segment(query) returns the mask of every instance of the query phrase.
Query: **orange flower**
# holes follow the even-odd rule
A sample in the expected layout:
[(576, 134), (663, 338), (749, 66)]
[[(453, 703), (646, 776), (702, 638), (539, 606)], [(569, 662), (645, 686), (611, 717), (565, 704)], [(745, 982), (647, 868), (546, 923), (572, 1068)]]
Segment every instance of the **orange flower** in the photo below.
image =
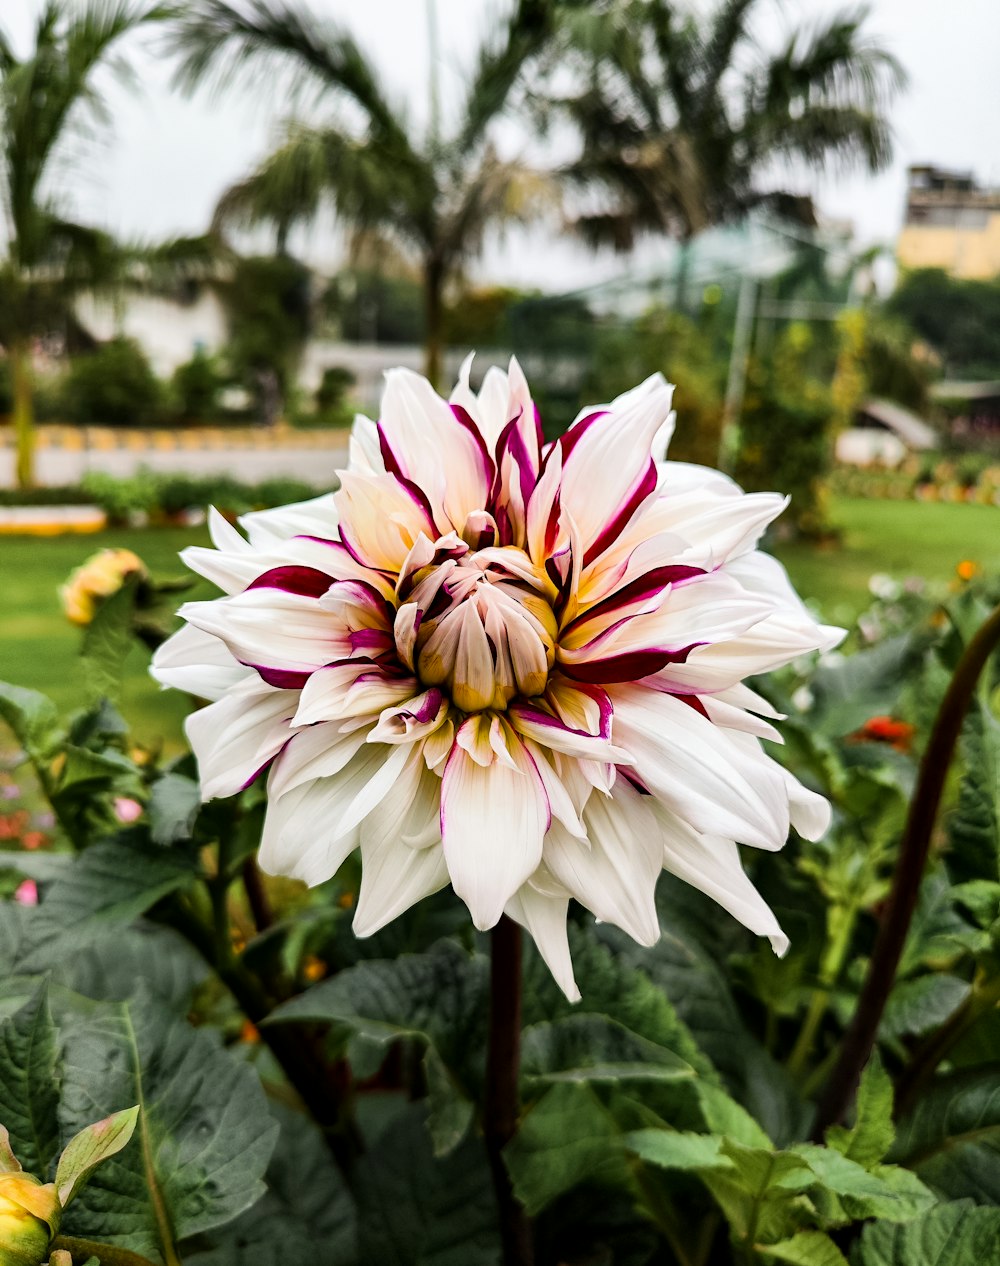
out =
[(902, 752), (910, 751), (915, 728), (912, 724), (897, 720), (889, 716), (879, 715), (871, 718), (857, 731), (849, 737), (858, 742), (878, 742), (885, 743)]
[(327, 968), (325, 963), (318, 957), (311, 955), (304, 960), (302, 967), (302, 974), (306, 980), (312, 983), (321, 979), (325, 976)]
[(980, 570), (978, 563), (971, 560), (965, 559), (958, 563), (956, 567), (956, 573), (961, 580), (967, 582), (973, 580)]

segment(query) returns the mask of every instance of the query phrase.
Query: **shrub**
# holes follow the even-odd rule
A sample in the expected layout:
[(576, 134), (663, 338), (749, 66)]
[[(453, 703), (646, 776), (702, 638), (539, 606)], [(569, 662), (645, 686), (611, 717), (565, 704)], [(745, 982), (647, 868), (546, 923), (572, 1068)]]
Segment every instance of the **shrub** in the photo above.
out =
[(156, 422), (161, 415), (164, 399), (163, 389), (142, 349), (134, 340), (118, 337), (100, 346), (92, 352), (73, 361), (62, 387), (63, 411), (68, 420), (81, 424), (113, 426), (141, 426)]
[(171, 384), (174, 407), (181, 421), (212, 421), (218, 416), (220, 409), (220, 397), (228, 379), (215, 359), (202, 350), (198, 350), (192, 358), (175, 370)]

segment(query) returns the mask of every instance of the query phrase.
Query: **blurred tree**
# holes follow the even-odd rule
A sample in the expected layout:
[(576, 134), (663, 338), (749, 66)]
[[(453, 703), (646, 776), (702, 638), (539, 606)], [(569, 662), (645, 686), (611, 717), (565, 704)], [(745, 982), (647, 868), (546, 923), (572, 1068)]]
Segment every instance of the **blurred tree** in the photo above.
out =
[(233, 258), (227, 278), (215, 284), (226, 308), (229, 326), (228, 360), (235, 374), (250, 385), (255, 397), (259, 419), (266, 425), (274, 425), (284, 407), (313, 322), (310, 272), (304, 265), (287, 255)]
[(194, 0), (174, 31), (173, 46), (181, 58), (179, 81), (190, 89), (210, 77), (224, 85), (252, 64), (258, 74), (264, 63), (294, 73), (296, 97), (357, 118), (357, 127), (333, 117), (316, 126), (290, 124), (284, 144), (243, 181), (228, 191), (218, 207), (218, 223), (250, 226), (268, 222), (276, 229), (280, 251), (293, 224), (311, 219), (328, 199), (344, 223), (361, 236), (386, 238), (419, 260), (424, 291), (426, 371), (432, 381), (439, 377), (442, 358), (445, 287), (480, 250), (487, 230), (539, 214), (551, 190), (546, 178), (522, 162), (502, 160), (489, 135), (492, 122), (508, 107), (526, 66), (546, 44), (554, 29), (556, 0), (518, 0), (496, 43), (483, 46), (455, 127), (442, 134), (434, 92), (428, 135), (417, 136), (405, 108), (393, 103), (382, 90), (376, 68), (347, 32), (288, 0)]
[(218, 417), (221, 394), (228, 380), (215, 358), (200, 347), (190, 360), (178, 366), (173, 375), (171, 383), (173, 406), (179, 419), (186, 422), (210, 422)]
[(605, 0), (568, 13), (563, 25), (567, 51), (575, 53), (583, 87), (558, 103), (579, 128), (582, 154), (565, 170), (569, 180), (604, 197), (602, 208), (577, 217), (576, 226), (588, 241), (626, 250), (644, 233), (667, 234), (682, 243), (679, 292), (683, 292), (689, 242), (709, 226), (739, 219), (758, 206), (806, 224), (815, 222), (811, 200), (772, 184), (784, 161), (825, 170), (833, 159), (845, 166), (861, 161), (873, 172), (885, 168), (891, 158), (891, 133), (884, 110), (905, 77), (897, 61), (863, 31), (864, 11), (836, 14), (811, 31), (794, 31), (777, 53), (766, 53), (752, 36), (751, 19), (763, 0), (717, 0), (712, 13), (702, 16), (669, 0)]
[(86, 138), (94, 124), (106, 122), (106, 114), (94, 83), (95, 71), (104, 64), (128, 79), (129, 65), (115, 53), (119, 40), (139, 26), (167, 16), (167, 6), (121, 0), (88, 0), (80, 5), (64, 0), (45, 0), (34, 26), (32, 50), (20, 58), (6, 35), (0, 30), (0, 193), (7, 219), (7, 255), (0, 265), (0, 337), (10, 364), (17, 447), (16, 476), (22, 488), (33, 483), (34, 429), (33, 341), (66, 328), (74, 300), (81, 293), (116, 283), (124, 260), (108, 235), (66, 218), (53, 178), (70, 138)]
[(143, 350), (133, 339), (116, 337), (88, 353), (75, 358), (60, 389), (63, 415), (72, 423), (109, 426), (141, 426), (159, 421), (164, 401), (163, 387)]
[(992, 378), (1000, 376), (1000, 280), (968, 280), (953, 278), (941, 269), (922, 269), (905, 274), (885, 306), (888, 313), (902, 320), (940, 356), (947, 376), (975, 378)]

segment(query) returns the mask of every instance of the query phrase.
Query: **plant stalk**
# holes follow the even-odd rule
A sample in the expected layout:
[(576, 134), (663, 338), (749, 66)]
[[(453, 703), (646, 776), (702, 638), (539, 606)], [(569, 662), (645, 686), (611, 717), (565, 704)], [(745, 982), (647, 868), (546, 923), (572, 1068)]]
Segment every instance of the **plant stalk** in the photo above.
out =
[(28, 345), (20, 341), (13, 341), (9, 350), (11, 369), (13, 404), (13, 420), (16, 439), (16, 481), (18, 487), (24, 489), (34, 487), (34, 459), (36, 438), (34, 411), (34, 390), (32, 378), (31, 353)]
[(843, 1039), (838, 1060), (817, 1109), (812, 1138), (821, 1139), (827, 1128), (842, 1118), (853, 1099), (863, 1068), (870, 1058), (915, 910), (944, 786), (964, 719), (983, 667), (1000, 642), (1000, 607), (996, 608), (966, 646), (949, 684), (936, 717), (920, 765), (917, 782), (902, 837), (890, 892), (865, 982), (852, 1023)]
[(531, 1226), (523, 1207), (515, 1197), (502, 1154), (504, 1148), (516, 1132), (519, 1113), (519, 1064), (520, 1060), (522, 936), (520, 927), (505, 915), (491, 932), (491, 980), (484, 1116), (484, 1133), (497, 1201), (504, 1266), (532, 1266), (534, 1256)]

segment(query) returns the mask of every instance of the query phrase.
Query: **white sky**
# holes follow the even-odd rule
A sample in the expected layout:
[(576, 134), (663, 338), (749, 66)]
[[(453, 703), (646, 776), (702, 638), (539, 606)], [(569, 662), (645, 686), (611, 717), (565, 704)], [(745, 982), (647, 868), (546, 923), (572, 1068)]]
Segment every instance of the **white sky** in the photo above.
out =
[[(170, 87), (171, 66), (147, 39), (134, 58), (142, 84), (135, 94), (112, 89), (113, 132), (64, 174), (61, 192), (79, 214), (129, 237), (147, 239), (204, 231), (219, 193), (266, 152), (283, 113), (283, 95), (267, 80), (215, 100), (203, 92), (190, 101)], [(898, 140), (895, 165), (879, 178), (859, 176), (818, 181), (812, 189), (824, 214), (853, 220), (860, 244), (893, 241), (901, 221), (907, 164), (925, 161), (974, 170), (980, 181), (1000, 183), (1000, 0), (874, 0), (868, 30), (882, 38), (909, 71), (910, 87), (896, 105), (893, 118)], [(347, 24), (381, 69), (395, 99), (406, 102), (411, 118), (426, 119), (430, 62), (424, 0), (311, 0), (314, 9)], [(476, 271), (480, 277), (499, 282), (568, 290), (637, 267), (629, 258), (598, 257), (536, 229), (490, 246)], [(437, 0), (440, 35), (440, 73), (444, 107), (458, 99), (480, 36), (506, 7), (502, 0)], [(759, 38), (770, 42), (785, 29), (852, 6), (849, 0), (761, 0)], [(22, 47), (42, 0), (0, 0), (0, 23)], [(333, 263), (339, 247), (330, 225), (312, 230), (306, 247), (315, 262)]]

